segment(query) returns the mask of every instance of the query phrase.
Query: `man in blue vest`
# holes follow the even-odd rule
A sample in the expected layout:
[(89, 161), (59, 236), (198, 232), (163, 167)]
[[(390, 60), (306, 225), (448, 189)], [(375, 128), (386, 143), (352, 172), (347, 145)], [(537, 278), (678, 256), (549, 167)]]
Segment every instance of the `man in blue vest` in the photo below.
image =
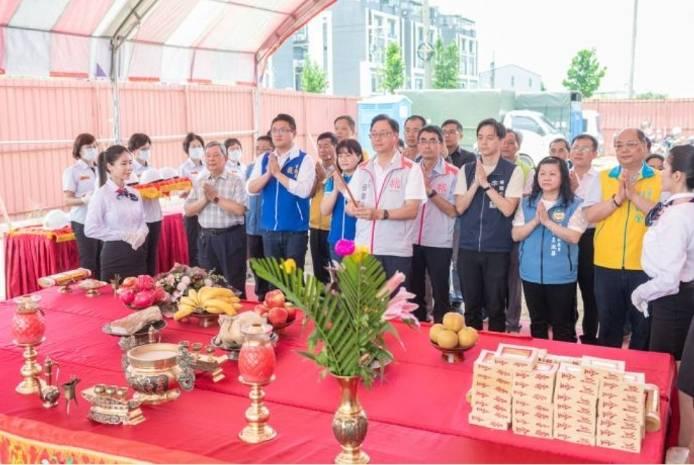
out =
[(248, 194), (261, 196), (261, 228), (263, 232), (263, 248), (266, 256), (285, 259), (293, 258), (300, 269), (304, 267), (307, 248), (307, 235), (309, 224), (309, 199), (315, 180), (315, 165), (313, 159), (294, 144), (296, 133), (296, 124), (294, 118), (287, 114), (279, 114), (272, 120), (271, 131), (272, 141), (275, 147), (274, 151), (266, 153), (255, 163), (247, 184)]
[(476, 163), (468, 163), (460, 170), (456, 187), (456, 208), (460, 218), (460, 234), (458, 264), (465, 300), (465, 313), (466, 325), (482, 330), (482, 305), (489, 313), (489, 330), (505, 332), (505, 304), (507, 296), (507, 280), (510, 256), (513, 245), (511, 234), (512, 218), (523, 192), (523, 174), (521, 168), (501, 157), (501, 145), (506, 133), (504, 126), (494, 119), (486, 119), (479, 123), (477, 130), (477, 140), (480, 158)]

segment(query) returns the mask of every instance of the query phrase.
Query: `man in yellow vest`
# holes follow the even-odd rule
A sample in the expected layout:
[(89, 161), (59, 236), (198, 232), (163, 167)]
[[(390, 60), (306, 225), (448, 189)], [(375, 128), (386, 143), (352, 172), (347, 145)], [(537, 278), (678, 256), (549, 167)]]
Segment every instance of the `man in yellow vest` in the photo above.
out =
[(600, 172), (588, 187), (584, 204), (584, 211), (587, 222), (596, 224), (594, 261), (595, 265), (595, 292), (599, 315), (599, 326), (598, 344), (621, 348), (625, 321), (629, 319), (632, 330), (630, 349), (648, 350), (650, 321), (631, 304), (630, 295), (637, 286), (649, 279), (643, 271), (640, 260), (643, 240), (646, 231), (645, 216), (661, 197), (661, 174), (644, 163), (647, 153), (647, 138), (640, 129), (624, 129), (615, 140), (614, 145), (619, 165), (611, 169)]
[(310, 228), (309, 237), (311, 255), (314, 274), (317, 279), (324, 283), (328, 283), (330, 278), (327, 268), (330, 264), (330, 252), (328, 238), (331, 221), (331, 215), (321, 215), (320, 205), (324, 195), (324, 183), (336, 168), (336, 151), (337, 139), (334, 133), (325, 132), (318, 135), (317, 144), (319, 161), (316, 165), (316, 174), (315, 183), (311, 195), (310, 219), (309, 224)]

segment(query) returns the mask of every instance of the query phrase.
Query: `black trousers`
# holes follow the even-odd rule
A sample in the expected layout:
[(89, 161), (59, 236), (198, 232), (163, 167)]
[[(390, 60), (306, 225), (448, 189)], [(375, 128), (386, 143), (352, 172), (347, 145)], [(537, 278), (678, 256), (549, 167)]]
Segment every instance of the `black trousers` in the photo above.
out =
[(391, 277), (398, 271), (402, 272), (406, 277), (406, 278), (401, 287), (403, 286), (409, 290), (412, 271), (412, 257), (405, 257), (382, 255), (373, 255), (380, 262), (384, 269), (387, 278)]
[(599, 330), (598, 341), (600, 345), (615, 347), (621, 347), (623, 342), (624, 326), (626, 319), (630, 322), (632, 331), (629, 348), (639, 350), (648, 350), (650, 331), (650, 318), (646, 319), (631, 303), (631, 295), (635, 288), (648, 280), (648, 276), (642, 271), (634, 270), (611, 269), (595, 266), (595, 292), (599, 313)]
[(578, 271), (578, 285), (580, 289), (583, 303), (582, 335), (580, 338), (582, 343), (591, 344), (597, 344), (598, 318), (598, 312), (594, 288), (595, 276), (594, 269), (594, 238), (595, 228), (590, 228), (585, 231), (579, 242)]
[[(200, 228), (197, 215), (195, 216), (184, 216), (184, 222), (185, 230), (188, 242), (188, 246), (189, 266), (198, 266), (198, 239)], [(164, 272), (168, 270), (160, 270)]]
[(208, 270), (214, 270), (223, 275), (229, 284), (240, 293), (240, 298), (245, 298), (246, 264), (246, 234), (244, 225), (237, 225), (229, 228), (212, 230), (201, 228), (198, 243), (199, 260), (200, 266)]
[[(154, 277), (157, 272), (157, 262), (158, 248), (160, 240), (162, 222), (160, 221), (151, 223), (147, 223), (148, 231), (149, 231), (145, 242), (146, 258), (146, 274)], [(161, 270), (163, 273), (169, 270)]]
[(117, 274), (121, 279), (141, 275), (146, 273), (146, 250), (144, 245), (134, 251), (130, 245), (123, 241), (107, 241), (103, 243), (100, 255), (100, 261), (101, 267), (100, 276), (100, 280), (110, 282)]
[(462, 283), (465, 306), (465, 316), (466, 324), (480, 330), (483, 326), (482, 309), (483, 305), (489, 316), (489, 322), (488, 329), (492, 331), (505, 332), (505, 308), (508, 291), (508, 273), (510, 258), (510, 252), (480, 252), (460, 249), (458, 256), (458, 269)]
[(73, 220), (71, 223), (72, 229), (75, 235), (78, 250), (80, 267), (85, 268), (90, 270), (94, 279), (98, 279), (100, 275), (100, 254), (102, 246), (102, 242), (97, 239), (88, 238), (84, 233), (84, 225)]
[(548, 339), (550, 326), (552, 329), (552, 339), (567, 342), (576, 342), (574, 312), (576, 297), (576, 282), (561, 284), (540, 284), (523, 281), (523, 288), (531, 320), (530, 328), (532, 337), (537, 338)]
[(310, 228), (309, 237), (310, 249), (313, 267), (314, 275), (318, 280), (324, 283), (328, 283), (330, 279), (330, 275), (326, 268), (326, 267), (330, 266), (331, 261), (330, 254), (330, 249), (328, 239), (329, 231), (326, 231), (314, 228)]
[(662, 297), (651, 302), (650, 308), (651, 316), (649, 351), (663, 352), (672, 354), (676, 360), (681, 360), (683, 350), (691, 322), (694, 318), (694, 281), (689, 283), (681, 283), (678, 294)]
[[(264, 252), (262, 235), (255, 235), (247, 234), (247, 254), (249, 259), (256, 258), (265, 258)], [(258, 300), (262, 302), (265, 298), (265, 294), (269, 291), (269, 283), (266, 281), (260, 278), (253, 272), (255, 280), (255, 286), (254, 290)]]
[(435, 323), (441, 323), (444, 314), (450, 310), (450, 298), (449, 294), (450, 286), (450, 267), (452, 252), (452, 248), (444, 248), (413, 245), (412, 270), (409, 290), (415, 294), (415, 302), (420, 307), (413, 313), (421, 321), (427, 321), (425, 292), (427, 272), (430, 279), (434, 304), (433, 311)]

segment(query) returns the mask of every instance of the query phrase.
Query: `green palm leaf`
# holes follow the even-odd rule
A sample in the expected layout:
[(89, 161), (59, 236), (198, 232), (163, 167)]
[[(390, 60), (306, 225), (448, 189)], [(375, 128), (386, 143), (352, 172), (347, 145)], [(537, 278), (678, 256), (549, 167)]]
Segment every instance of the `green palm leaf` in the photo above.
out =
[(378, 295), (386, 280), (385, 273), (380, 263), (371, 254), (359, 259), (350, 256), (345, 258), (337, 272), (337, 284), (340, 292), (331, 291), (313, 276), (304, 276), (302, 269), (287, 273), (275, 258), (251, 259), (251, 266), (260, 278), (265, 279), (284, 292), (287, 298), (303, 310), (306, 317), (314, 322), (314, 328), (308, 339), (307, 351), (299, 352), (336, 376), (360, 376), (367, 385), (372, 382), (376, 373), (368, 366), (375, 360), (383, 361), (393, 357), (384, 345), (383, 333), (394, 328), (383, 319), (389, 297)]

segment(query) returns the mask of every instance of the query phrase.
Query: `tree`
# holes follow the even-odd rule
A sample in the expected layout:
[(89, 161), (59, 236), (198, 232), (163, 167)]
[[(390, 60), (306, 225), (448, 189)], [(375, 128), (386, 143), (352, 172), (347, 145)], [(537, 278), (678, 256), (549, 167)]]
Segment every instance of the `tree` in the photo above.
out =
[(459, 87), (458, 82), (460, 63), (460, 57), (458, 48), (455, 43), (451, 43), (446, 47), (440, 38), (436, 41), (434, 55), (434, 65), (433, 88), (440, 89), (454, 89)]
[(392, 42), (387, 45), (384, 67), (382, 71), (382, 87), (385, 92), (394, 93), (397, 89), (401, 88), (404, 83), (404, 63), (399, 46), (396, 42)]
[(324, 93), (328, 84), (325, 72), (316, 64), (309, 59), (307, 59), (304, 66), (301, 76), (301, 86), (303, 91), (313, 93)]
[(579, 91), (584, 98), (590, 98), (599, 87), (600, 83), (606, 72), (607, 67), (601, 67), (597, 57), (595, 49), (581, 49), (575, 55), (567, 72), (567, 77), (562, 83), (565, 88), (572, 91)]

